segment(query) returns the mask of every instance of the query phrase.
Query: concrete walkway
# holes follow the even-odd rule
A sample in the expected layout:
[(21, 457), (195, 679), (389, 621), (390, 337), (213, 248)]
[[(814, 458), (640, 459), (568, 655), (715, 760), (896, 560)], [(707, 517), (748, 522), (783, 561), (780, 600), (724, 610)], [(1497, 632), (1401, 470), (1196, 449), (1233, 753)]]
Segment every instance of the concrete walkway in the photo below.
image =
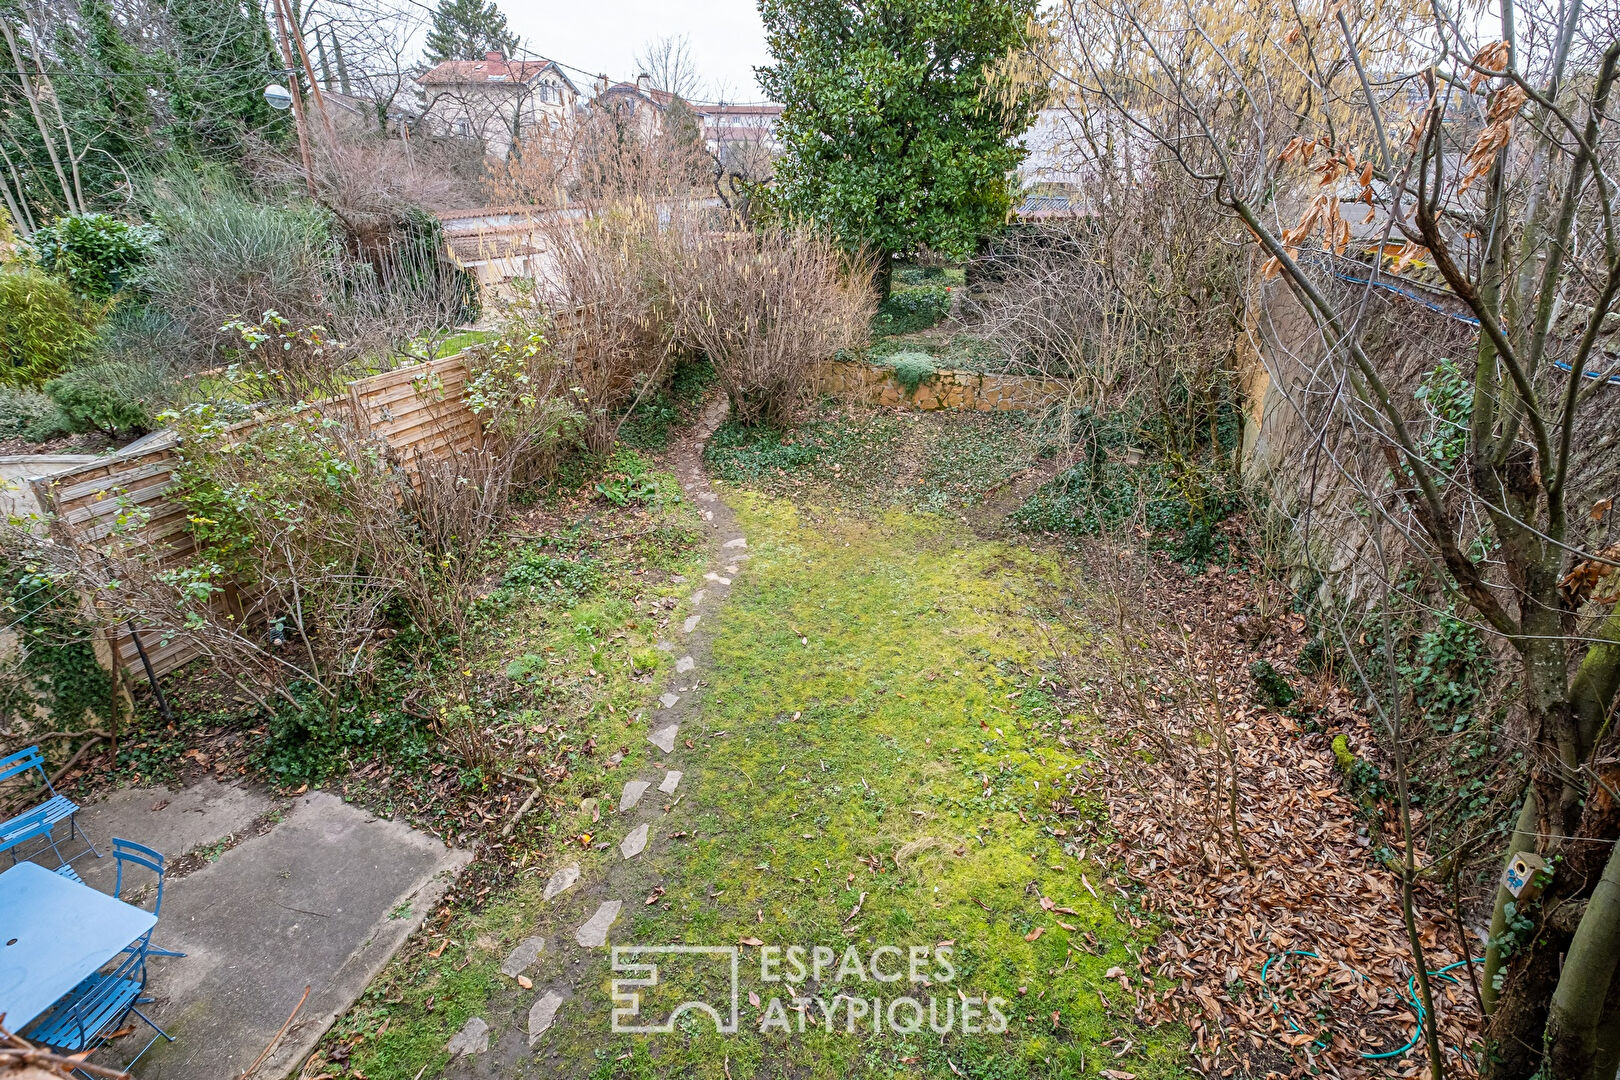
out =
[[(176, 1039), (157, 1043), (138, 1065), (141, 1080), (214, 1080), (240, 1076), (265, 1051), (310, 988), (291, 1025), (253, 1075), (258, 1080), (275, 1080), (293, 1070), (422, 921), (469, 856), (399, 822), (381, 820), (322, 791), (279, 802), (258, 791), (206, 781), (180, 791), (149, 788), (123, 790), (88, 808), (81, 819), (99, 847), (115, 834), (161, 850), (183, 874), (167, 882), (154, 944), (188, 954), (183, 958), (154, 958), (149, 964), (149, 1015)], [(113, 859), (85, 857), (74, 864), (88, 883), (109, 892), (113, 886)], [(133, 1036), (96, 1056), (103, 1065), (121, 1061), (118, 1050), (131, 1054), (150, 1033), (140, 1026)], [(125, 883), (125, 897), (150, 907), (149, 874), (141, 870)]]

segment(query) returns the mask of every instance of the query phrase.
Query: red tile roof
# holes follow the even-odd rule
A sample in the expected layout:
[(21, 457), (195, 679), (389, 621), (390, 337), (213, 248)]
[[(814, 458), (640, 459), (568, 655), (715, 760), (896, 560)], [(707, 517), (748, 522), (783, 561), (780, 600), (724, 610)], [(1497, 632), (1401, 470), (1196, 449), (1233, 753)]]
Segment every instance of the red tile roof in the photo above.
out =
[(454, 85), (474, 83), (526, 82), (536, 77), (548, 68), (555, 66), (552, 61), (545, 59), (523, 60), (510, 60), (497, 53), (491, 53), (483, 60), (450, 60), (441, 62), (420, 76), (417, 81), (424, 85)]

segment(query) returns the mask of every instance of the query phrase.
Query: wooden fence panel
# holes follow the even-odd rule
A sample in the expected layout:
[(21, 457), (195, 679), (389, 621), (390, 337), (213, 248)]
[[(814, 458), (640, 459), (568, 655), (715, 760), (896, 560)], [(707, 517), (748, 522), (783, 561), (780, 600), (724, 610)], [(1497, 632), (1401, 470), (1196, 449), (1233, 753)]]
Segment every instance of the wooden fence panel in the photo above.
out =
[[(54, 528), (78, 550), (80, 559), (94, 559), (117, 543), (125, 554), (146, 547), (156, 567), (167, 568), (186, 563), (197, 551), (184, 507), (167, 497), (175, 482), (177, 434), (167, 432), (142, 440), (132, 453), (119, 453), (31, 482), (40, 504), (54, 515)], [(383, 373), (349, 383), (347, 394), (312, 406), (325, 416), (351, 422), (383, 440), (400, 466), (410, 472), (421, 455), (434, 460), (483, 445), (483, 425), (463, 401), (468, 370), (460, 355)], [(194, 641), (171, 627), (140, 626), (141, 643), (156, 674), (172, 671), (201, 655)], [(117, 636), (117, 658), (130, 672), (141, 673), (136, 639), (125, 626)], [(263, 422), (258, 417), (227, 428), (226, 435), (245, 434)]]

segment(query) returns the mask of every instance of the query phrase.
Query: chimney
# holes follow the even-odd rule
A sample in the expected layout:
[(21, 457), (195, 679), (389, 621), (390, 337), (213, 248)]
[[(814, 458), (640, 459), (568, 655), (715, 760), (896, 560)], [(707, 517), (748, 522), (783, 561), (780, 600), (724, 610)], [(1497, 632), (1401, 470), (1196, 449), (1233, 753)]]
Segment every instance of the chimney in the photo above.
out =
[(505, 59), (503, 52), (500, 50), (490, 50), (485, 53), (485, 58), (486, 62), (495, 63), (503, 62)]
[(651, 86), (650, 77), (647, 73), (642, 73), (637, 76), (636, 85), (638, 92), (647, 93)]

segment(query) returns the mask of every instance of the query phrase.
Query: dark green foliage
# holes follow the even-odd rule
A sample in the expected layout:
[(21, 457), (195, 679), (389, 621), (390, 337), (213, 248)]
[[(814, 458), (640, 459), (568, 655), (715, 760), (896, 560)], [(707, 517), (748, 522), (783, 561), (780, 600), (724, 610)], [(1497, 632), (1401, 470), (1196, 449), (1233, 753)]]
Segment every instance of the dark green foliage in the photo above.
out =
[(520, 40), (508, 29), (506, 17), (492, 0), (441, 0), (432, 15), (432, 24), (426, 39), (426, 52), (431, 63), (446, 60), (483, 60), (487, 51), (499, 51), (510, 57), (516, 52)]
[(619, 431), (619, 442), (632, 449), (658, 451), (667, 446), (672, 428), (693, 418), (695, 405), (715, 379), (714, 367), (705, 359), (682, 358), (675, 364), (667, 387), (645, 395), (632, 411)]
[(1421, 438), (1420, 447), (1428, 459), (1441, 469), (1450, 469), (1460, 462), (1467, 447), (1473, 407), (1473, 386), (1471, 376), (1463, 374), (1451, 359), (1443, 359), (1426, 376), (1414, 394), (1431, 416), (1432, 428)]
[(520, 595), (532, 599), (561, 602), (569, 604), (598, 587), (601, 581), (600, 570), (593, 561), (585, 558), (570, 559), (539, 552), (529, 552), (511, 566), (490, 598), (494, 603), (505, 603)]
[(1136, 465), (1107, 461), (1105, 456), (1068, 467), (1041, 487), (1010, 516), (1013, 523), (1026, 531), (1095, 535), (1117, 528), (1139, 514), (1155, 549), (1162, 551), (1191, 571), (1201, 571), (1210, 561), (1225, 562), (1230, 556), (1226, 539), (1217, 527), (1241, 505), (1241, 493), (1231, 487), (1225, 474), (1193, 477), (1196, 482), (1179, 481), (1162, 462), (1146, 462)]
[(1263, 702), (1273, 709), (1283, 709), (1297, 698), (1296, 692), (1281, 673), (1270, 662), (1263, 660), (1257, 660), (1249, 665), (1249, 674), (1255, 685)]
[(1028, 128), (1040, 103), (1034, 92), (998, 94), (990, 86), (990, 67), (1025, 44), (1027, 27), (1039, 9), (1034, 0), (883, 0), (861, 5), (842, 0), (761, 0), (761, 12), (774, 64), (758, 72), (766, 95), (785, 106), (776, 134), (784, 155), (777, 166), (776, 195), (786, 216), (825, 224), (849, 247), (868, 247), (884, 258), (923, 247), (961, 257), (971, 253), (980, 237), (1002, 226), (1010, 203), (1007, 178), (1026, 154), (1012, 139)]
[(1476, 722), (1475, 709), (1495, 675), (1495, 664), (1477, 627), (1448, 615), (1441, 615), (1432, 628), (1418, 634), (1406, 644), (1397, 663), (1397, 669), (1412, 696), (1412, 703), (1418, 714), (1439, 734), (1455, 734), (1469, 729)]
[[(80, 618), (78, 595), (69, 585), (17, 562), (0, 563), (0, 619), (18, 631), (18, 654), (7, 664), (14, 693), (6, 695), (15, 709), (31, 698), (48, 706), (52, 724), (60, 729), (74, 731), (87, 727), (86, 716), (111, 717), (113, 687), (109, 673), (96, 661), (94, 645), (96, 631)], [(9, 726), (14, 717), (0, 717)]]
[(720, 478), (729, 482), (746, 482), (770, 474), (802, 467), (817, 461), (828, 449), (827, 441), (820, 436), (833, 433), (821, 430), (825, 426), (808, 424), (791, 434), (781, 432), (764, 425), (744, 425), (729, 419), (714, 432), (705, 449), (705, 459)]
[(43, 268), (65, 281), (80, 295), (89, 298), (105, 298), (132, 284), (151, 248), (161, 237), (151, 225), (132, 224), (100, 212), (63, 217), (35, 232), (30, 241)]
[(895, 291), (881, 303), (872, 323), (873, 336), (910, 334), (930, 328), (946, 317), (950, 308), (950, 292), (946, 286), (919, 286)]
[(0, 386), (0, 439), (21, 438), (30, 442), (39, 442), (67, 432), (66, 421), (53, 401), (44, 394), (32, 389)]
[(57, 405), (70, 430), (102, 432), (114, 438), (125, 433), (137, 433), (151, 428), (153, 415), (160, 410), (170, 386), (169, 369), (162, 361), (132, 360), (126, 361), (101, 361), (72, 369), (45, 384), (44, 391)]
[[(281, 77), (263, 10), (254, 0), (159, 0), (143, 5), (114, 5), (107, 0), (79, 0), (40, 8), (32, 23), (37, 34), (17, 34), (25, 64), (41, 66), (50, 74), (49, 145), (34, 121), (8, 51), (0, 68), (0, 145), (6, 148), (8, 181), (20, 187), (36, 225), (73, 211), (128, 206), (139, 192), (134, 177), (160, 169), (178, 156), (227, 161), (239, 159), (252, 137), (277, 143), (289, 132), (289, 120), (262, 100), (263, 87)], [(58, 108), (74, 148), (70, 154), (55, 114)], [(63, 175), (59, 177), (50, 155), (53, 149)]]

